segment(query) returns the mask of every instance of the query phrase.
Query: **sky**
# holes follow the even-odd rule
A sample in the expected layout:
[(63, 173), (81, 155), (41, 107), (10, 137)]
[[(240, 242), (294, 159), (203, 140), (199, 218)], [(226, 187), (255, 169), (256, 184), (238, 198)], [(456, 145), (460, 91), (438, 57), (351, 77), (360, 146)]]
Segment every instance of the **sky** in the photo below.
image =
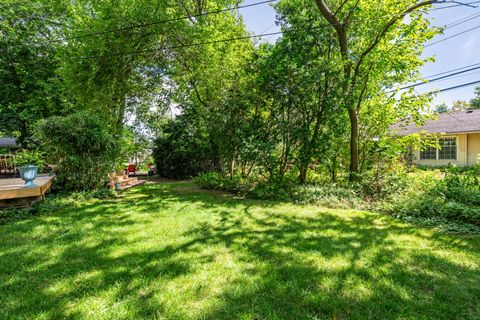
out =
[[(463, 18), (477, 14), (479, 15), (471, 20), (448, 29), (430, 41), (432, 43), (460, 32), (479, 26), (479, 28), (458, 36), (441, 42), (425, 48), (424, 57), (435, 57), (435, 62), (428, 63), (422, 67), (421, 72), (424, 77), (473, 64), (480, 63), (480, 4), (478, 3), (476, 8), (462, 6), (430, 11), (429, 17), (435, 26), (445, 26)], [(266, 4), (240, 9), (241, 14), (248, 29), (255, 34), (260, 34), (280, 31), (275, 24), (275, 11), (271, 5)], [(429, 84), (422, 85), (415, 88), (418, 93), (422, 93), (430, 91), (437, 90), (480, 80), (480, 69)], [(437, 94), (433, 102), (434, 105), (445, 103), (450, 106), (454, 100), (464, 100), (468, 101), (473, 98), (475, 85), (470, 86)], [(278, 36), (269, 36), (263, 40), (273, 42)], [(259, 2), (259, 0), (245, 0), (242, 4), (249, 4)], [(438, 4), (434, 8), (449, 6), (453, 4)], [(466, 0), (463, 2), (473, 2), (473, 0)]]

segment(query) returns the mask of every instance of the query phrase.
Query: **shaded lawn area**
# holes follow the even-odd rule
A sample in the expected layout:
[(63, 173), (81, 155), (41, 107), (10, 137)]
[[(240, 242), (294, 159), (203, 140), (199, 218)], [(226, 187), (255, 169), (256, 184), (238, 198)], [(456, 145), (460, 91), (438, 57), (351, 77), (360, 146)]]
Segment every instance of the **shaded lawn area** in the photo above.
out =
[(79, 207), (0, 226), (0, 319), (339, 319), (480, 319), (480, 238), (451, 236), (399, 222), (373, 213), (239, 199), (225, 195), (197, 190), (191, 183), (150, 184), (128, 191), (122, 199), (86, 202)]

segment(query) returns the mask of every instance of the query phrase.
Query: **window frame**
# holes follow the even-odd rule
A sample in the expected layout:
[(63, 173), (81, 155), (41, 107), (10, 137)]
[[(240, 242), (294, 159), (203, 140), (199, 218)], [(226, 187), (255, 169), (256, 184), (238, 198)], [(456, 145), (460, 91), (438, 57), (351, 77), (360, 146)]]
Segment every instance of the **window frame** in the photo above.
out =
[[(458, 158), (458, 141), (457, 136), (443, 136), (437, 138), (437, 143), (440, 148), (440, 139), (454, 139), (455, 143), (455, 158), (444, 158), (440, 159), (440, 151), (442, 151), (441, 149), (437, 149), (437, 160), (440, 161), (456, 161)], [(444, 148), (443, 146), (442, 149)]]
[[(425, 140), (432, 140), (436, 140), (434, 141), (435, 145), (433, 146), (426, 146), (423, 150), (419, 150), (419, 160), (426, 161), (436, 161), (437, 159), (437, 153), (438, 147), (437, 149), (438, 140), (437, 138), (433, 139), (434, 138), (430, 138)], [(422, 153), (423, 153), (428, 149), (429, 149), (432, 148), (434, 149), (434, 157), (432, 158), (426, 158), (422, 157)], [(428, 153), (431, 154), (431, 152)]]
[[(434, 140), (435, 142), (435, 146), (431, 146), (435, 149), (435, 158), (422, 158), (422, 150), (419, 150), (418, 157), (419, 161), (457, 161), (458, 159), (458, 136), (456, 135), (441, 135), (443, 136), (438, 136), (434, 138), (429, 138), (429, 140)], [(440, 159), (439, 155), (440, 147), (440, 139), (451, 139), (454, 138), (455, 140), (455, 158), (445, 159)], [(430, 148), (430, 146), (429, 147), (426, 148)]]

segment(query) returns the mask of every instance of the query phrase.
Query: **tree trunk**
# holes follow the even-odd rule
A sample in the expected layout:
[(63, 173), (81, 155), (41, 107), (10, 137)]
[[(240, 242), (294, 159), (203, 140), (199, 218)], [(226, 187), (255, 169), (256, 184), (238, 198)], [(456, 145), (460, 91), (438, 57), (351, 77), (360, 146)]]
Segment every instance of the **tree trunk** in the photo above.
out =
[(332, 161), (330, 168), (332, 183), (334, 183), (336, 182), (337, 172), (337, 157), (338, 156), (334, 155), (331, 161)]
[(355, 109), (349, 109), (348, 113), (349, 113), (350, 122), (351, 126), (350, 143), (350, 173), (349, 180), (354, 181), (358, 180), (359, 174), (359, 134), (358, 119), (358, 115)]
[(307, 166), (302, 166), (300, 169), (299, 177), (300, 183), (301, 184), (305, 184), (306, 178), (308, 168), (308, 164)]

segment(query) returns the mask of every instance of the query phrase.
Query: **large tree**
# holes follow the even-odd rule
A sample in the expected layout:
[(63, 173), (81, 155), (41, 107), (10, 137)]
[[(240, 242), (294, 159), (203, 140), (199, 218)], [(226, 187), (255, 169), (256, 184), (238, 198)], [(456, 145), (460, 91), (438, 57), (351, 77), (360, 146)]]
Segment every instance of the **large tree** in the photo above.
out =
[(63, 83), (56, 73), (58, 62), (56, 55), (58, 48), (58, 43), (52, 41), (61, 34), (60, 21), (53, 8), (40, 2), (25, 3), (7, 2), (0, 5), (0, 127), (4, 133), (17, 137), (20, 143), (25, 146), (31, 141), (32, 127), (36, 120), (53, 115), (63, 114), (68, 112), (64, 104)]
[[(436, 30), (429, 27), (429, 22), (425, 16), (424, 10), (434, 3), (441, 2), (436, 0), (421, 1), (413, 0), (388, 0), (384, 1), (364, 0), (315, 0), (316, 5), (323, 18), (335, 32), (337, 43), (336, 50), (340, 56), (339, 62), (342, 66), (341, 82), (343, 87), (342, 98), (342, 103), (348, 113), (350, 121), (350, 180), (357, 179), (360, 169), (360, 153), (359, 140), (361, 127), (360, 116), (363, 106), (368, 99), (382, 92), (382, 89), (396, 82), (411, 81), (418, 77), (418, 69), (423, 62), (420, 57), (423, 47), (423, 43), (434, 35)], [(408, 99), (415, 100), (412, 96), (402, 95)]]
[[(332, 129), (341, 117), (342, 110), (338, 107), (338, 84), (336, 80), (340, 69), (330, 62), (334, 59), (334, 43), (331, 31), (319, 29), (313, 30), (303, 30), (313, 19), (318, 18), (318, 13), (314, 11), (308, 11), (290, 1), (282, 1), (276, 5), (277, 17), (277, 22), (286, 32), (270, 49), (264, 60), (259, 76), (263, 82), (263, 92), (268, 93), (271, 98), (271, 103), (267, 105), (269, 112), (270, 131), (276, 132), (276, 140), (281, 146), (278, 158), (279, 167), (278, 171), (281, 175), (290, 163), (294, 163), (298, 167), (300, 184), (305, 182), (308, 169), (313, 163), (326, 154), (326, 150), (331, 147)], [(297, 30), (289, 33), (288, 30)]]

